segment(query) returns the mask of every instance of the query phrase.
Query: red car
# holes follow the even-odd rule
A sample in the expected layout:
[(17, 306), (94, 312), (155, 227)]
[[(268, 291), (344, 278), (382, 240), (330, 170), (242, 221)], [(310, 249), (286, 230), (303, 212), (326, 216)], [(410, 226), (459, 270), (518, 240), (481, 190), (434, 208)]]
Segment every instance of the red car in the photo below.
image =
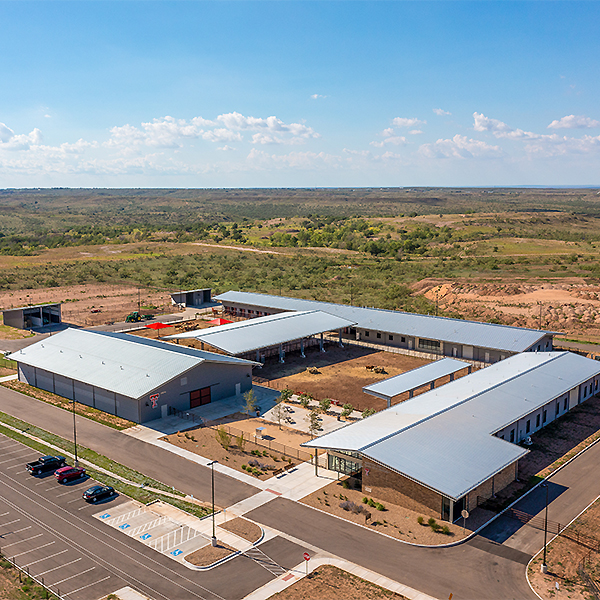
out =
[(65, 466), (55, 471), (54, 475), (59, 483), (63, 483), (77, 479), (82, 478), (85, 474), (85, 469), (80, 467)]

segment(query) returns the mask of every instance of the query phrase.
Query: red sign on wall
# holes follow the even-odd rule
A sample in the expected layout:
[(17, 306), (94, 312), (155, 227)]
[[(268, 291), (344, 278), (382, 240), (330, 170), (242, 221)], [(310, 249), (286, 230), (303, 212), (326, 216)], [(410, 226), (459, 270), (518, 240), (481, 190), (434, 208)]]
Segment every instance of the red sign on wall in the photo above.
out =
[(160, 396), (160, 394), (152, 394), (154, 395), (150, 395), (149, 398), (150, 399), (152, 408), (157, 408), (157, 402)]

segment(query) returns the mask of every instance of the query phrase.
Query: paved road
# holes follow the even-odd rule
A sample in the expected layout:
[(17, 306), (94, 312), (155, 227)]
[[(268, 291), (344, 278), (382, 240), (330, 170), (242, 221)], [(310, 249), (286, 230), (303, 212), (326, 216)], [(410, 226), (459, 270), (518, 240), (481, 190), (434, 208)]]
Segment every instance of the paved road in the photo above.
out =
[[(78, 443), (157, 480), (204, 501), (211, 501), (211, 488), (210, 469), (194, 464), (183, 458), (168, 451), (149, 444), (91, 420), (82, 417), (77, 419), (77, 435)], [(73, 429), (72, 416), (70, 412), (0, 386), (0, 410), (69, 440), (73, 440)], [(258, 488), (215, 472), (215, 503), (220, 506), (229, 506), (259, 492)]]
[[(20, 565), (28, 565), (31, 573), (44, 578), (46, 583), (70, 600), (84, 600), (101, 597), (128, 584), (156, 600), (237, 600), (273, 579), (273, 575), (250, 559), (240, 556), (215, 569), (204, 572), (193, 571), (94, 518), (100, 506), (110, 507), (129, 499), (121, 498), (95, 505), (88, 505), (81, 498), (82, 491), (93, 484), (92, 480), (60, 486), (52, 475), (41, 478), (31, 477), (24, 468), (25, 462), (39, 456), (33, 450), (0, 434), (0, 546), (7, 555), (15, 558)], [(260, 548), (285, 568), (290, 568), (299, 563), (302, 549), (287, 540), (275, 537)]]

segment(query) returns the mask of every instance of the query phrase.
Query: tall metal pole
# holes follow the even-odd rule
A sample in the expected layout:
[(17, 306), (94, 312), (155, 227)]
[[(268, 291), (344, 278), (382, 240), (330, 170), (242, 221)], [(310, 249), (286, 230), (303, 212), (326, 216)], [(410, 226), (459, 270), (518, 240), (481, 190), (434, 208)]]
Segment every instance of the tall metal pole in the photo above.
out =
[(541, 573), (547, 573), (547, 564), (546, 560), (547, 554), (547, 534), (548, 512), (548, 489), (549, 487), (547, 481), (541, 485), (546, 488), (545, 509), (545, 513), (544, 536), (544, 543), (543, 562), (541, 568)]
[(77, 447), (76, 432), (76, 423), (75, 402), (75, 398), (73, 398), (73, 402), (72, 406), (73, 410), (73, 418), (74, 440), (74, 445), (75, 465), (77, 468), (78, 464)]
[(211, 477), (212, 499), (212, 534), (211, 545), (216, 548), (217, 545), (216, 533), (215, 524), (215, 507), (214, 484), (214, 464), (219, 461), (213, 461), (210, 463), (211, 469)]

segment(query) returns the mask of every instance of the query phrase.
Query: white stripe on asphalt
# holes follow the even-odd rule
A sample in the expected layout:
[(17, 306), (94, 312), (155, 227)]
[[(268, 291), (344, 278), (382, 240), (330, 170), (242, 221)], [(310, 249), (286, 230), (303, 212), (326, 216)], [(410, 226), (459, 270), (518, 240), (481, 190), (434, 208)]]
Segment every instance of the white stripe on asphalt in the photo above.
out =
[(68, 563), (62, 564), (58, 566), (41, 573), (38, 574), (37, 577), (40, 577), (56, 570), (75, 563), (83, 559), (80, 557)]
[(77, 498), (75, 499), (67, 502), (67, 504), (68, 504), (72, 503), (81, 499), (82, 498)]
[(56, 496), (57, 498), (63, 496), (70, 494), (74, 491), (77, 492), (79, 492), (79, 490), (75, 489), (71, 489), (66, 492), (64, 492)]
[(6, 516), (11, 513), (7, 512), (6, 512), (1, 514), (0, 513), (0, 517)]
[(29, 538), (12, 543), (2, 547), (5, 549), (23, 542), (29, 541), (29, 540), (37, 538), (43, 535), (43, 533), (39, 533), (41, 534), (38, 534)]
[(24, 565), (24, 567), (29, 567), (40, 562), (53, 558), (61, 554), (65, 553), (69, 551), (70, 550), (66, 549), (52, 555), (42, 558), (27, 564), (28, 565)]
[[(6, 467), (5, 470), (13, 469), (18, 468), (22, 468), (22, 465), (20, 464), (16, 464), (18, 465), (9, 466), (11, 467)], [(26, 472), (26, 470), (21, 471), (24, 472)]]
[(0, 524), (0, 527), (3, 527), (20, 521), (20, 519), (16, 519), (12, 521), (2, 524)]
[(50, 585), (54, 586), (57, 586), (69, 580), (82, 575), (93, 570), (95, 570), (95, 566), (83, 571), (75, 574), (69, 577), (63, 579), (59, 581), (52, 584)]
[(13, 559), (27, 553), (46, 547), (55, 543), (55, 541), (52, 541), (47, 544), (33, 548), (16, 555), (13, 555)]
[(19, 530), (17, 530), (10, 533), (15, 534), (32, 528), (31, 524), (30, 526), (25, 527)]
[(98, 581), (79, 588), (68, 593), (71, 595), (88, 588), (99, 583), (101, 583), (111, 578), (108, 576)]

